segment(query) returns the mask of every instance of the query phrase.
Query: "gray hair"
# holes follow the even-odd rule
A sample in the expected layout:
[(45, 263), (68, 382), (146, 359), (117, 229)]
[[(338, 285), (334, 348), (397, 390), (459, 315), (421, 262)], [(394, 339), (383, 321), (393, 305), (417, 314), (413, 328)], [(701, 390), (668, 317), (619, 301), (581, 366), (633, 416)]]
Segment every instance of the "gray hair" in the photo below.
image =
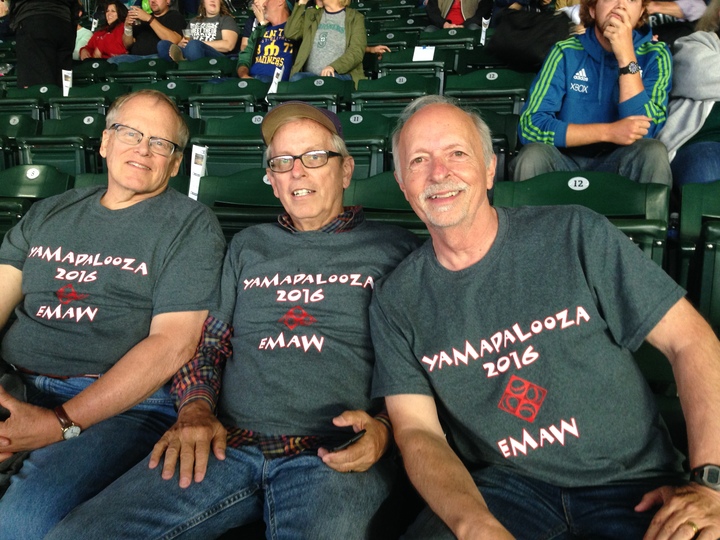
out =
[[(183, 117), (174, 101), (164, 94), (156, 90), (148, 89), (145, 89), (126, 94), (116, 99), (108, 111), (106, 117), (106, 130), (115, 123), (118, 116), (127, 102), (136, 97), (147, 97), (156, 99), (159, 102), (168, 106), (174, 114), (176, 118), (177, 124), (176, 140), (174, 142), (182, 148), (186, 147), (189, 137), (189, 130)], [(151, 110), (146, 112), (151, 115)]]
[(400, 135), (403, 128), (413, 115), (421, 109), (430, 105), (440, 104), (452, 106), (468, 115), (474, 124), (480, 138), (484, 162), (486, 167), (490, 167), (494, 154), (490, 129), (478, 113), (473, 110), (466, 110), (459, 105), (457, 100), (445, 96), (435, 95), (428, 95), (417, 99), (410, 103), (402, 112), (398, 118), (397, 123), (392, 136), (392, 148), (395, 171), (401, 181), (401, 169), (398, 150)]
[[(334, 151), (338, 152), (344, 158), (350, 157), (350, 154), (344, 141), (339, 135), (331, 132), (332, 142), (332, 146), (334, 147)], [(282, 126), (291, 122), (304, 119), (312, 120), (306, 117), (294, 116), (285, 118), (275, 129), (275, 133)], [(265, 153), (266, 160), (268, 160), (274, 155), (271, 155), (271, 151), (272, 139), (269, 143)]]
[(712, 0), (708, 5), (703, 15), (697, 22), (695, 28), (696, 31), (716, 32), (720, 27), (720, 0)]

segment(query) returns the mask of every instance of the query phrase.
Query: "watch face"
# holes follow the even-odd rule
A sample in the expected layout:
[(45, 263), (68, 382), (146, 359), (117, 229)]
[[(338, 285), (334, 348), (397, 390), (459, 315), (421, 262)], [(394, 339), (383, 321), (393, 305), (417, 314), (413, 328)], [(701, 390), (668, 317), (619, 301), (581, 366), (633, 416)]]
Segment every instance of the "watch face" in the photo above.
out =
[(66, 440), (76, 437), (81, 433), (81, 429), (79, 426), (75, 425), (71, 425), (63, 431), (63, 438)]
[(631, 62), (628, 66), (628, 71), (632, 74), (638, 73), (640, 70), (640, 68), (638, 64), (634, 62)]

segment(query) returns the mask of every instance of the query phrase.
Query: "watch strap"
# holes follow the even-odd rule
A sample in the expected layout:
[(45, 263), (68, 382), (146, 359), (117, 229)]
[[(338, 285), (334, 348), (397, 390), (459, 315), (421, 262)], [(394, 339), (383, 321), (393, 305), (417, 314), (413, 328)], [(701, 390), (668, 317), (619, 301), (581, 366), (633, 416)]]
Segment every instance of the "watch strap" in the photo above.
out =
[(720, 491), (720, 466), (712, 464), (706, 464), (692, 469), (690, 476), (690, 481), (708, 487), (717, 491)]
[(62, 405), (59, 405), (53, 409), (54, 412), (60, 424), (62, 430), (64, 431), (68, 428), (76, 424), (70, 419)]

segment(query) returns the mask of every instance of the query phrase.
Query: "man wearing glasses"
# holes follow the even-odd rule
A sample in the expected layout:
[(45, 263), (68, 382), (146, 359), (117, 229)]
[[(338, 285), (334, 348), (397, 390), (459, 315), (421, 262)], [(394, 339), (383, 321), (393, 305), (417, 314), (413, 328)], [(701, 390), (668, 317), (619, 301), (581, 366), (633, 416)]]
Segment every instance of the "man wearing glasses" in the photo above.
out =
[[(223, 271), (221, 307), (207, 319), (204, 338), (193, 361), (173, 379), (179, 410), (178, 422), (162, 438), (151, 455), (104, 492), (72, 513), (48, 538), (157, 538), (182, 533), (194, 538), (214, 538), (231, 528), (264, 519), (268, 538), (349, 539), (377, 538), (380, 531), (369, 526), (391, 488), (396, 473), (390, 456), (385, 455), (392, 438), (382, 402), (368, 397), (375, 355), (370, 342), (367, 311), (374, 283), (398, 264), (417, 244), (416, 237), (397, 227), (365, 221), (361, 207), (342, 207), (343, 190), (348, 186), (355, 166), (344, 144), (339, 118), (333, 113), (293, 101), (273, 109), (263, 120), (262, 133), (268, 146), (268, 177), (285, 210), (276, 223), (255, 226), (238, 233), (230, 244)], [(363, 430), (364, 436), (340, 450)], [(151, 470), (159, 465), (164, 455), (163, 471)]]
[(17, 317), (2, 341), (2, 358), (17, 368), (26, 385), (28, 403), (19, 402), (0, 389), (0, 404), (11, 412), (8, 420), (0, 423), (0, 461), (19, 451), (31, 451), (0, 502), (0, 535), (5, 540), (17, 538), (41, 538), (74, 507), (93, 496), (145, 456), (176, 417), (166, 381), (193, 356), (208, 312), (217, 303), (224, 245), (222, 231), (209, 209), (167, 187), (169, 178), (177, 173), (189, 132), (176, 108), (166, 96), (152, 90), (121, 97), (109, 111), (100, 151), (107, 160), (108, 186), (70, 190), (35, 204), (17, 226), (8, 232), (0, 250), (0, 318), (5, 324), (14, 308)]

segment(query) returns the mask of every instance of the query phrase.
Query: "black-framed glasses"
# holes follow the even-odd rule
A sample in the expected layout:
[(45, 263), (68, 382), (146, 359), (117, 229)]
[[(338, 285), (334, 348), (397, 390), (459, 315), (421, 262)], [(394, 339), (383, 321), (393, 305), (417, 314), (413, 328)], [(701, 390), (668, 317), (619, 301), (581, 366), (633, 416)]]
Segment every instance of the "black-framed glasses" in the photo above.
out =
[(271, 170), (277, 173), (287, 172), (293, 169), (295, 160), (300, 159), (303, 165), (308, 168), (318, 168), (327, 164), (330, 157), (340, 157), (343, 155), (335, 151), (319, 150), (315, 150), (306, 152), (300, 155), (285, 155), (273, 157), (269, 159), (268, 164)]
[[(117, 138), (120, 142), (132, 146), (140, 144), (145, 135), (137, 130), (128, 126), (117, 123), (111, 125), (109, 129), (114, 130)], [(152, 136), (148, 138), (148, 144), (151, 152), (164, 157), (170, 157), (176, 151), (182, 149), (179, 145), (169, 140)]]

